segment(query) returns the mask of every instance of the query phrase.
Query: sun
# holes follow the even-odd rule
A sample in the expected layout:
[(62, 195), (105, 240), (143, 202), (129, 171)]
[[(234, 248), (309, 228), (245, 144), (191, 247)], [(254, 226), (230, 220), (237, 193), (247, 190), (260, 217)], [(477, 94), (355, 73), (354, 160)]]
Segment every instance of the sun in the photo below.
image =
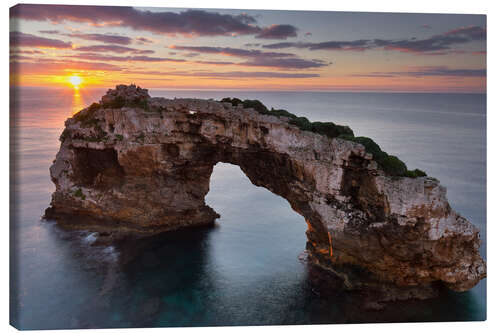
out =
[(77, 89), (82, 82), (82, 81), (81, 77), (77, 75), (73, 75), (68, 78), (69, 82)]

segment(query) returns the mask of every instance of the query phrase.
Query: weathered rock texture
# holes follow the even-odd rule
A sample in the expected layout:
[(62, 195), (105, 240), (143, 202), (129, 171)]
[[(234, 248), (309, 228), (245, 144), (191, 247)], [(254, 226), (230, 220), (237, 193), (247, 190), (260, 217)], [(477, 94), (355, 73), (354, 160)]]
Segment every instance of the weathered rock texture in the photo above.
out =
[(428, 177), (411, 178), (386, 176), (362, 145), (301, 130), (279, 117), (262, 115), (252, 109), (245, 109), (210, 100), (150, 98), (146, 90), (130, 86), (118, 86), (116, 90), (110, 90), (98, 104), (94, 104), (68, 120), (61, 138), (62, 144), (50, 171), (56, 190), (45, 216), (59, 219), (63, 223), (99, 230), (112, 230), (153, 233), (186, 227), (212, 224), (218, 216), (204, 201), (214, 165), (219, 161), (238, 165), (254, 185), (264, 187), (287, 200), (293, 209), (304, 217), (307, 223), (307, 248), (311, 262), (341, 279), (345, 287), (353, 289), (366, 287), (373, 283), (408, 288), (418, 287), (422, 289), (439, 281), (455, 291), (468, 290), (485, 277), (485, 264), (479, 254), (480, 239), (478, 229), (451, 209), (446, 198), (446, 189), (435, 179)]

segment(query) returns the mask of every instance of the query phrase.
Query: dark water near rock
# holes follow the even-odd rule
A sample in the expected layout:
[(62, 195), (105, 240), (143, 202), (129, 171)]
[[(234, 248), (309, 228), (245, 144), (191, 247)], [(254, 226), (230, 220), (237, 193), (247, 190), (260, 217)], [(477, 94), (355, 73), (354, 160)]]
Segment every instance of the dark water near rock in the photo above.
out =
[[(434, 300), (405, 302), (389, 306), (381, 311), (364, 310), (346, 294), (332, 299), (325, 298), (312, 288), (306, 267), (296, 258), (304, 250), (306, 223), (290, 207), (287, 202), (264, 189), (253, 186), (237, 166), (218, 164), (212, 176), (207, 202), (222, 216), (215, 228), (184, 231), (120, 245), (94, 245), (95, 235), (87, 232), (63, 231), (52, 222), (40, 219), (54, 189), (48, 169), (59, 147), (58, 138), (66, 118), (101, 96), (104, 90), (83, 90), (77, 94), (68, 90), (24, 88), (15, 91), (11, 127), (14, 169), (11, 189), (13, 198), (11, 231), (11, 323), (22, 329), (173, 326), (293, 324), (325, 323), (482, 320), (486, 319), (486, 280), (465, 294), (449, 292)], [(351, 126), (355, 134), (372, 137), (385, 150), (400, 157), (411, 168), (419, 168), (436, 177), (448, 188), (448, 197), (453, 208), (479, 227), (484, 242), (486, 238), (486, 95), (275, 92), (153, 91), (152, 96), (217, 98), (232, 96), (261, 100), (270, 107), (283, 108), (313, 120), (330, 121)], [(486, 255), (486, 247), (483, 243), (482, 254)]]

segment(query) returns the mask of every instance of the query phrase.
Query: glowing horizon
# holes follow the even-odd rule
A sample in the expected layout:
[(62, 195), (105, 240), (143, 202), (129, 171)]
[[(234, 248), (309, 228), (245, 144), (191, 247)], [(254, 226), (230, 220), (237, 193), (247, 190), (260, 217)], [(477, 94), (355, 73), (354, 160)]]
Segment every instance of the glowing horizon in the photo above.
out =
[[(190, 10), (163, 8), (150, 8), (42, 5), (18, 5), (11, 8), (11, 86), (108, 88), (121, 83), (134, 83), (147, 88), (184, 89), (363, 91), (428, 92), (486, 92), (486, 17), (481, 15), (360, 13), (233, 10)], [(79, 78), (79, 83), (69, 81), (71, 76)]]

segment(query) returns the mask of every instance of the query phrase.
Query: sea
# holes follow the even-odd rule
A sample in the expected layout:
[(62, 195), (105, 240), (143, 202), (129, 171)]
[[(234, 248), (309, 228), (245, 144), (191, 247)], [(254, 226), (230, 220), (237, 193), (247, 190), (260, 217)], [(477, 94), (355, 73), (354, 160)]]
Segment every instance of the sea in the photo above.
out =
[[(307, 268), (297, 257), (305, 250), (306, 224), (303, 217), (294, 212), (287, 201), (263, 188), (252, 185), (238, 166), (220, 163), (214, 168), (206, 201), (221, 215), (214, 227), (173, 232), (119, 246), (96, 244), (96, 233), (63, 230), (53, 221), (41, 219), (55, 188), (50, 178), (49, 168), (59, 148), (58, 138), (68, 117), (97, 100), (105, 93), (104, 89), (68, 89), (24, 87), (11, 89), (10, 122), (11, 149), (10, 294), (10, 323), (19, 329), (44, 329), (262, 325), (451, 321), (478, 321), (486, 319), (486, 278), (469, 291), (460, 293), (449, 291), (432, 300), (400, 302), (377, 311), (358, 306), (347, 293), (334, 298), (324, 296), (312, 287)], [(226, 97), (261, 100), (267, 106), (286, 110), (314, 121), (327, 121), (350, 126), (356, 135), (371, 137), (387, 152), (397, 156), (412, 169), (418, 168), (439, 179), (446, 188), (450, 206), (479, 228), (482, 240), (481, 255), (486, 257), (486, 94), (480, 94), (271, 91), (199, 91), (150, 89), (150, 95), (157, 97), (186, 97), (219, 99)]]

